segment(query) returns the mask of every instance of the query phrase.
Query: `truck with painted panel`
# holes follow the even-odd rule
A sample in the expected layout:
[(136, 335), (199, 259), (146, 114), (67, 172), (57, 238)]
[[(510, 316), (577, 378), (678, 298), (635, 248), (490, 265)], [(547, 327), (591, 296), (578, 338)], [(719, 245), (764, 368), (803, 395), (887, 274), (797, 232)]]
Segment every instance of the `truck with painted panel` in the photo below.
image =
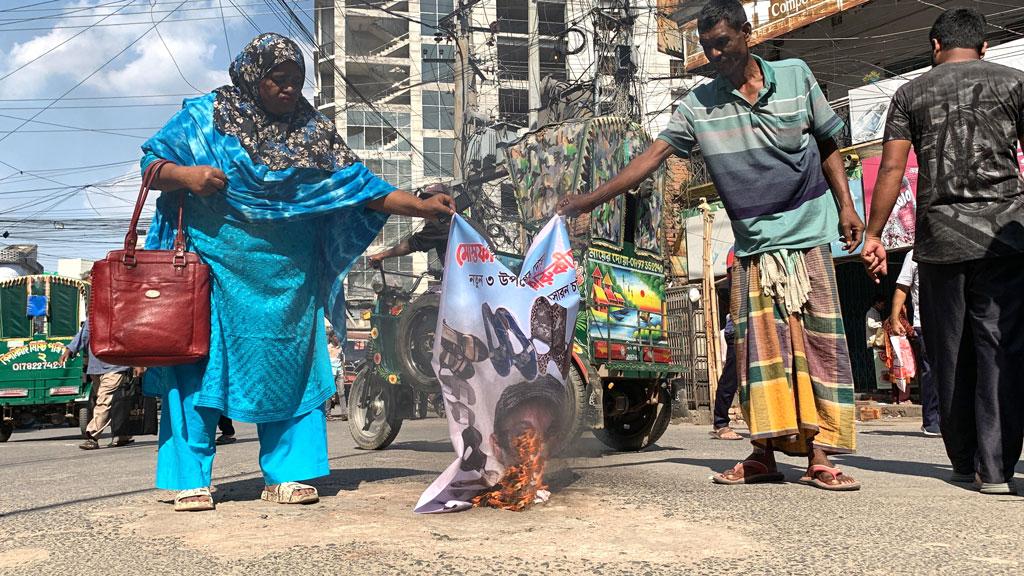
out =
[[(569, 223), (584, 297), (577, 320), (571, 380), (587, 399), (584, 423), (594, 428), (595, 435), (609, 447), (619, 450), (640, 450), (655, 442), (665, 432), (671, 417), (671, 379), (684, 370), (670, 344), (667, 313), (664, 227), (662, 223), (664, 174), (661, 169), (632, 191)], [(530, 133), (509, 148), (506, 163), (515, 191), (523, 228), (528, 235), (554, 213), (559, 200), (567, 194), (587, 194), (609, 180), (652, 143), (645, 129), (623, 117), (601, 117), (546, 126)]]
[[(618, 450), (640, 450), (659, 440), (671, 419), (671, 378), (684, 371), (671, 347), (667, 322), (662, 189), (663, 174), (659, 173), (642, 184), (636, 192), (600, 206), (591, 214), (571, 221), (573, 252), (577, 265), (577, 287), (584, 293), (576, 325), (570, 377), (573, 386), (571, 439), (589, 427), (608, 446)], [(457, 185), (453, 191), (460, 213), (466, 212), (492, 240), (495, 255), (512, 270), (519, 270), (522, 249), (553, 215), (559, 200), (566, 195), (587, 193), (612, 177), (650, 144), (650, 137), (642, 127), (621, 118), (603, 117), (548, 126), (528, 134), (507, 148), (505, 185), (513, 190), (517, 215), (489, 210), (482, 187)], [(374, 309), (364, 315), (371, 323), (368, 360), (355, 379), (349, 403), (349, 421), (353, 438), (360, 447), (381, 450), (397, 437), (403, 419), (412, 417), (417, 397), (440, 389), (430, 365), (439, 298), (434, 290), (417, 296), (414, 284), (423, 279), (382, 271)]]

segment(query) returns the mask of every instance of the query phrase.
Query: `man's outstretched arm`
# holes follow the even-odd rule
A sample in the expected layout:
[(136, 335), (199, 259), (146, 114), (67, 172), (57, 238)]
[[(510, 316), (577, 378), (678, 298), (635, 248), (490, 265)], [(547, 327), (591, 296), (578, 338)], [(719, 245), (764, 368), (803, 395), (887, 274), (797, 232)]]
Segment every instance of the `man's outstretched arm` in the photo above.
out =
[(634, 159), (613, 178), (589, 194), (575, 195), (566, 197), (559, 203), (558, 214), (574, 217), (591, 211), (602, 203), (609, 201), (626, 192), (636, 187), (655, 171), (670, 156), (674, 153), (675, 149), (665, 141), (657, 139), (643, 153)]
[(371, 265), (376, 266), (380, 264), (385, 258), (404, 256), (410, 254), (414, 251), (410, 243), (409, 239), (407, 239), (394, 246), (382, 252), (372, 255), (368, 257)]

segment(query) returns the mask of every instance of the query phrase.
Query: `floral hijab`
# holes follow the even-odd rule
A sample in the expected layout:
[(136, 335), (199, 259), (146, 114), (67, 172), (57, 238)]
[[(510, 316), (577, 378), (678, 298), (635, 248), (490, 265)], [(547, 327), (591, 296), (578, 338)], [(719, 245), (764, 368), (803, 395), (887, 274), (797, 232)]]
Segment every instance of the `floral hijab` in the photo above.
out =
[(337, 133), (333, 122), (317, 111), (300, 93), (295, 110), (288, 117), (274, 117), (263, 109), (259, 93), (259, 83), (276, 65), (289, 61), (295, 62), (304, 73), (304, 59), (296, 43), (280, 34), (268, 33), (255, 37), (233, 61), (229, 70), (232, 84), (215, 89), (214, 121), (218, 131), (237, 138), (255, 164), (263, 164), (276, 171), (291, 168), (316, 168), (329, 171), (339, 170), (360, 160)]

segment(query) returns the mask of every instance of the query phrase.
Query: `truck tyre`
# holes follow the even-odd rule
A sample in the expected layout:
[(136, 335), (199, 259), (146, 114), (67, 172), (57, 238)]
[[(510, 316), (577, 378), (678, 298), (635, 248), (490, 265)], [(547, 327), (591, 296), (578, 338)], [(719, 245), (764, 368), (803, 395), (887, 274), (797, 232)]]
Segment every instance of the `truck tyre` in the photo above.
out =
[(90, 404), (83, 404), (78, 407), (78, 425), (83, 436), (87, 436), (87, 428), (92, 418), (92, 408)]
[(437, 321), (440, 299), (440, 295), (436, 293), (426, 293), (415, 299), (402, 311), (397, 328), (397, 344), (395, 348), (396, 360), (403, 382), (421, 390), (437, 388), (437, 380), (431, 365), (433, 354), (434, 337)]
[(13, 423), (7, 422), (3, 422), (0, 426), (0, 443), (8, 441), (13, 432), (14, 428)]
[(350, 432), (358, 448), (369, 450), (382, 450), (391, 444), (397, 436), (402, 426), (402, 419), (397, 416), (399, 410), (391, 386), (382, 379), (370, 376), (370, 367), (366, 366), (358, 373), (350, 391), (348, 407), (348, 419)]
[(641, 411), (620, 416), (605, 416), (604, 428), (594, 431), (596, 437), (607, 446), (617, 451), (640, 451), (656, 442), (666, 431), (671, 419), (671, 397), (664, 388), (659, 388), (659, 403), (655, 405), (647, 405)]
[(587, 387), (585, 381), (576, 365), (570, 361), (567, 382), (568, 403), (569, 411), (567, 432), (561, 436), (561, 440), (551, 451), (552, 456), (557, 456), (569, 449), (577, 442), (582, 433), (587, 427), (588, 413), (589, 409)]

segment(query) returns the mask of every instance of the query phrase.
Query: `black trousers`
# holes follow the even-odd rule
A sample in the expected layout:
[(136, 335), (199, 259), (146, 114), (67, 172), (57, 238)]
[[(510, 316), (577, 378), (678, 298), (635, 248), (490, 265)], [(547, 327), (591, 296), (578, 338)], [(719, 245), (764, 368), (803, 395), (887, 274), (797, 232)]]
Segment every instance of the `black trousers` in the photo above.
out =
[(1024, 274), (1024, 255), (951, 264), (919, 264), (922, 326), (940, 405), (940, 425), (947, 453), (957, 473), (979, 473), (984, 482), (998, 483), (1010, 480), (1021, 454), (1024, 437)]
[(917, 373), (920, 384), (923, 426), (929, 429), (940, 424), (940, 415), (938, 394), (934, 380), (934, 374), (931, 368), (931, 364), (928, 354), (928, 349), (923, 335), (924, 331), (922, 327), (915, 328), (916, 338), (909, 339), (917, 361)]
[(715, 429), (726, 427), (730, 424), (729, 412), (738, 388), (738, 377), (736, 371), (736, 357), (733, 339), (726, 339), (727, 348), (722, 373), (718, 381), (714, 405), (713, 421)]

